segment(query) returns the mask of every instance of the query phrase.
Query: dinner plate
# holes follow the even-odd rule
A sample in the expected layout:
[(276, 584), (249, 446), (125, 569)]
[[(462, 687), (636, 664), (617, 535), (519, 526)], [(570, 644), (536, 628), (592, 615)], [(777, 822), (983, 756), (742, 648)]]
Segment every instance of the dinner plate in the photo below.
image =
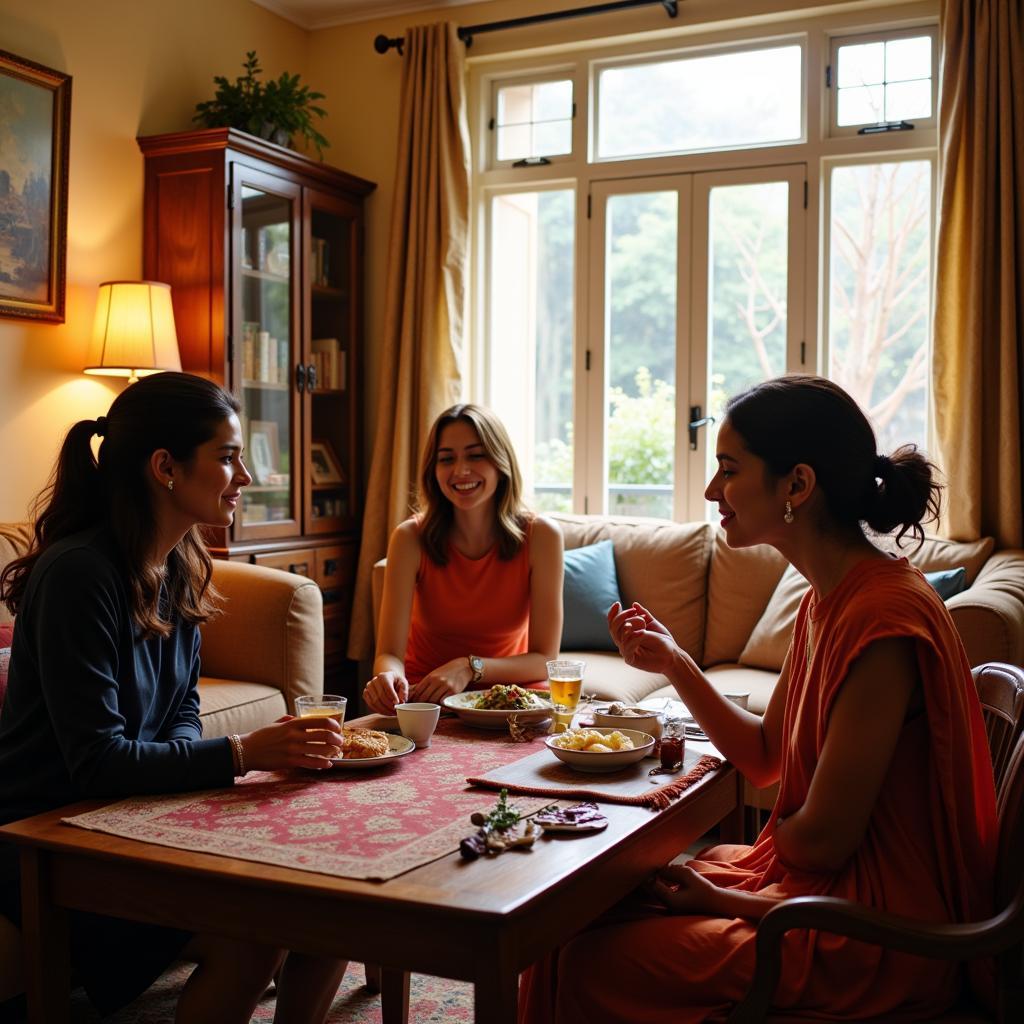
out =
[(352, 770), (368, 769), (386, 764), (410, 753), (416, 749), (415, 744), (410, 740), (400, 735), (388, 735), (389, 745), (389, 752), (378, 757), (333, 759), (331, 763), (335, 769)]
[(462, 721), (469, 725), (481, 728), (500, 730), (507, 728), (507, 722), (510, 715), (517, 715), (519, 723), (539, 723), (551, 718), (552, 712), (549, 695), (540, 691), (533, 691), (533, 698), (538, 705), (535, 709), (514, 710), (479, 709), (471, 706), (485, 691), (465, 691), (461, 693), (449, 695), (443, 702), (443, 706), (455, 712)]

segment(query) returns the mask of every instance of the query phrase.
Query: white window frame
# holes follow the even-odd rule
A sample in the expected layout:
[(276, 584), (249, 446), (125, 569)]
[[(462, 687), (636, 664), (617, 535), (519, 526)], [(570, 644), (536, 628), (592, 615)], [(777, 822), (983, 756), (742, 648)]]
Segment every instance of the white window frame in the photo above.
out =
[(499, 160), (497, 154), (498, 127), (497, 123), (498, 93), (502, 88), (568, 80), (572, 82), (572, 111), (570, 119), (570, 131), (571, 147), (569, 153), (552, 155), (544, 158), (547, 162), (535, 165), (546, 168), (561, 163), (571, 163), (576, 159), (577, 147), (580, 141), (576, 130), (580, 105), (579, 94), (583, 86), (578, 77), (575, 64), (560, 68), (556, 67), (533, 73), (529, 72), (491, 80), (489, 86), (487, 121), (487, 140), (485, 166), (491, 170), (500, 168), (520, 170), (514, 166), (519, 158), (512, 160)]
[[(603, 500), (593, 468), (593, 449), (604, 429), (604, 397), (595, 402), (594, 366), (586, 367), (593, 312), (590, 292), (593, 221), (587, 217), (591, 194), (599, 182), (618, 179), (803, 164), (807, 172), (807, 206), (804, 219), (804, 253), (802, 369), (822, 373), (827, 366), (827, 271), (826, 166), (846, 159), (873, 162), (937, 155), (937, 129), (919, 124), (915, 131), (831, 135), (831, 91), (825, 87), (826, 68), (832, 58), (832, 41), (867, 36), (919, 35), (933, 30), (938, 21), (938, 0), (914, 0), (882, 9), (870, 0), (856, 4), (802, 18), (771, 15), (727, 19), (733, 3), (724, 3), (721, 23), (683, 26), (627, 37), (615, 44), (574, 42), (516, 54), (491, 53), (468, 56), (470, 128), (473, 146), (471, 249), (473, 257), (469, 320), (473, 330), (467, 369), (467, 398), (489, 404), (486, 364), (488, 311), (486, 217), (489, 194), (495, 190), (516, 191), (576, 187), (574, 325), (574, 467), (572, 511), (579, 513), (598, 510)], [(793, 38), (805, 39), (805, 141), (689, 154), (594, 161), (591, 152), (595, 67), (614, 60), (664, 60), (667, 54), (716, 47), (751, 48)], [(515, 168), (489, 165), (493, 144), (488, 131), (493, 83), (547, 75), (574, 78), (573, 157), (553, 159), (550, 165)], [(686, 510), (677, 506), (676, 517), (686, 517)]]
[(925, 129), (935, 130), (938, 122), (938, 100), (939, 58), (938, 30), (936, 25), (918, 25), (901, 29), (897, 28), (852, 35), (836, 35), (831, 38), (828, 70), (826, 71), (829, 96), (829, 135), (834, 138), (859, 136), (863, 127), (870, 127), (871, 122), (840, 127), (837, 122), (839, 93), (838, 78), (838, 50), (843, 46), (892, 41), (904, 38), (931, 37), (931, 117), (913, 119), (914, 131)]

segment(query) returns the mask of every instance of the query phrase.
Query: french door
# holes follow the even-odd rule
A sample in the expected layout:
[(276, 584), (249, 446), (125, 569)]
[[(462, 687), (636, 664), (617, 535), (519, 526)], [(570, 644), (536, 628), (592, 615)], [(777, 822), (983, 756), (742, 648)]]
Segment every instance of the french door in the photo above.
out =
[(805, 226), (805, 166), (789, 166), (603, 181), (592, 186), (584, 353), (584, 373), (577, 397), (577, 436), (586, 440), (575, 448), (575, 509), (595, 513), (657, 516), (681, 520), (706, 518), (703, 490), (713, 470), (716, 437), (726, 399), (754, 383), (785, 372), (813, 367), (804, 342)]

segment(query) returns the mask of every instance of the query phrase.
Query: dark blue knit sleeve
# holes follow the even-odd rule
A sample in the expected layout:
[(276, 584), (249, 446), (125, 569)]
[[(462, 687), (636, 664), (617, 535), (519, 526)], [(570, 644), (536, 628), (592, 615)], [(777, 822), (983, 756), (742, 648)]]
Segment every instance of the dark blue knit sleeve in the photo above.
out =
[[(177, 727), (175, 736), (165, 741), (141, 737), (139, 724), (163, 698), (160, 680), (138, 672), (132, 663), (135, 637), (124, 591), (112, 562), (85, 547), (65, 551), (48, 566), (35, 591), (28, 625), (37, 662), (38, 677), (58, 747), (74, 789), (83, 796), (114, 796), (181, 791), (230, 785), (233, 781), (232, 755), (228, 738), (199, 740), (198, 703), (192, 679), (191, 697), (184, 700), (181, 715), (195, 715), (195, 728), (191, 732)], [(198, 674), (198, 657), (193, 658), (192, 671)]]

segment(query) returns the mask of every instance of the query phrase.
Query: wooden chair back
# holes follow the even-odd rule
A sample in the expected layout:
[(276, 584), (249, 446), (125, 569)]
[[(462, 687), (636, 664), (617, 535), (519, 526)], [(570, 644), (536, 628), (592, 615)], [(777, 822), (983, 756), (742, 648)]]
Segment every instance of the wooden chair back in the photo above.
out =
[(997, 791), (1006, 772), (1009, 760), (1024, 726), (1024, 669), (1004, 663), (990, 662), (975, 668), (973, 674), (985, 720)]

